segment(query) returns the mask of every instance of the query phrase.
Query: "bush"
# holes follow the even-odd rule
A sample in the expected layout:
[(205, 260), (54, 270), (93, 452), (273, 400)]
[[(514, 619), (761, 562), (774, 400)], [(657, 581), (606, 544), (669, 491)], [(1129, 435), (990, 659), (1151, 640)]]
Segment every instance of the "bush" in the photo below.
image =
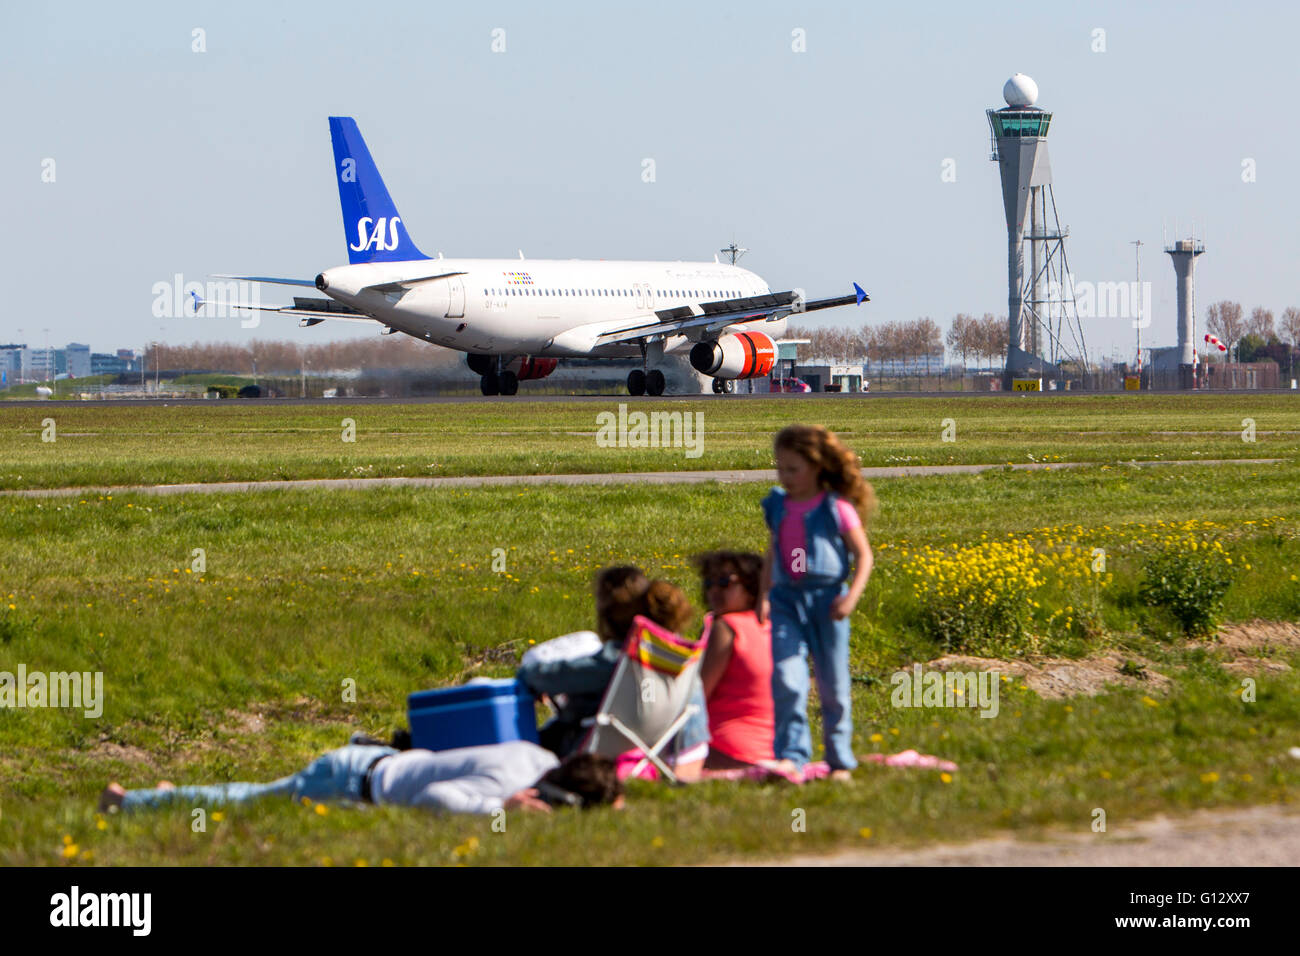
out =
[(221, 399), (233, 398), (237, 395), (238, 389), (236, 386), (227, 384), (209, 384), (206, 389), (207, 393)]
[(1209, 637), (1217, 630), (1225, 594), (1232, 583), (1233, 571), (1231, 559), (1218, 542), (1197, 541), (1193, 539), (1150, 555), (1143, 564), (1143, 579), (1139, 587), (1139, 595), (1145, 604), (1165, 610), (1178, 622), (1188, 637)]

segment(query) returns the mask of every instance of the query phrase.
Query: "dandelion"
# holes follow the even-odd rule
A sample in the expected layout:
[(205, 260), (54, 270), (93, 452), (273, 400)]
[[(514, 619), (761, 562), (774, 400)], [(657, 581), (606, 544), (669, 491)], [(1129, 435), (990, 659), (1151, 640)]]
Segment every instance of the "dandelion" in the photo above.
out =
[(859, 830), (859, 836), (865, 839), (869, 839), (872, 835), (872, 830), (868, 827), (864, 827)]
[(662, 848), (665, 844), (664, 838), (661, 836), (655, 836), (651, 842), (651, 846), (656, 849)]
[(947, 772), (942, 772), (940, 776), (941, 782), (945, 784), (950, 784), (953, 778), (951, 774)]
[(879, 733), (874, 733), (869, 738), (870, 742), (875, 743), (879, 743), (883, 741), (883, 735)]
[(1142, 702), (1149, 707), (1158, 707), (1159, 703), (1155, 700), (1148, 696), (1142, 696)]
[(76, 857), (79, 851), (79, 846), (75, 843), (67, 843), (62, 850), (62, 855), (64, 858), (71, 859)]

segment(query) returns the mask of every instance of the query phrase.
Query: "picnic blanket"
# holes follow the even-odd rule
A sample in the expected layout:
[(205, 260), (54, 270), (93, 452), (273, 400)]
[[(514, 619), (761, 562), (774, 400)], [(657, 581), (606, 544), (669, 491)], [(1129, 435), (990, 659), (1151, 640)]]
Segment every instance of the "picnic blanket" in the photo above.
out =
[[(787, 772), (774, 768), (759, 766), (720, 770), (703, 770), (702, 777), (706, 780), (763, 781), (782, 779), (795, 784), (801, 784), (828, 777), (832, 769), (823, 760), (806, 764), (801, 772)], [(958, 766), (954, 762), (931, 755), (921, 754), (912, 748), (895, 754), (884, 754), (876, 753), (858, 756), (861, 762), (891, 767), (933, 769), (947, 772), (958, 771)], [(632, 751), (620, 756), (615, 763), (620, 779), (626, 779), (641, 757), (640, 751)], [(641, 779), (658, 779), (657, 771), (650, 765), (638, 775)]]

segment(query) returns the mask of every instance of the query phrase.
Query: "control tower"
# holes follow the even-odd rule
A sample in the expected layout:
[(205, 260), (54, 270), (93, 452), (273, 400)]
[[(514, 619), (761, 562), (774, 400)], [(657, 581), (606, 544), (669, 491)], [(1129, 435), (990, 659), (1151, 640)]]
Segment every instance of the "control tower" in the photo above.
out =
[(1194, 238), (1177, 240), (1165, 248), (1165, 252), (1171, 256), (1177, 279), (1178, 380), (1180, 388), (1195, 388), (1196, 360), (1194, 323), (1195, 317), (1195, 299), (1194, 270), (1196, 257), (1204, 253), (1204, 243)]
[[(1038, 87), (1030, 77), (1017, 72), (1002, 88), (1007, 107), (986, 111), (992, 138), (991, 159), (999, 163), (1008, 241), (1008, 348), (1003, 387), (1010, 390), (1014, 378), (1035, 378), (1056, 374), (1056, 364), (1068, 358), (1082, 359), (1086, 354), (1063, 243), (1069, 231), (1061, 228), (1055, 206), (1046, 137), (1053, 115), (1037, 107)], [(1069, 348), (1061, 337), (1065, 332), (1074, 340)]]

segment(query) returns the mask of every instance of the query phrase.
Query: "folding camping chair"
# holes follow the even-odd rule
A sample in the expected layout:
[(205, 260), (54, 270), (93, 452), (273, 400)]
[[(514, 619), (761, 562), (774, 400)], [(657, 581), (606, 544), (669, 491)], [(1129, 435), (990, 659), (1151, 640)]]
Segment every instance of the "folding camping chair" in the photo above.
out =
[(634, 619), (626, 644), (625, 653), (617, 665), (595, 717), (591, 719), (592, 730), (580, 749), (614, 759), (631, 750), (639, 749), (644, 755), (631, 772), (634, 778), (651, 762), (670, 782), (679, 783), (677, 776), (658, 754), (699, 709), (690, 700), (705, 644), (703, 639), (694, 641), (675, 634), (639, 614)]

